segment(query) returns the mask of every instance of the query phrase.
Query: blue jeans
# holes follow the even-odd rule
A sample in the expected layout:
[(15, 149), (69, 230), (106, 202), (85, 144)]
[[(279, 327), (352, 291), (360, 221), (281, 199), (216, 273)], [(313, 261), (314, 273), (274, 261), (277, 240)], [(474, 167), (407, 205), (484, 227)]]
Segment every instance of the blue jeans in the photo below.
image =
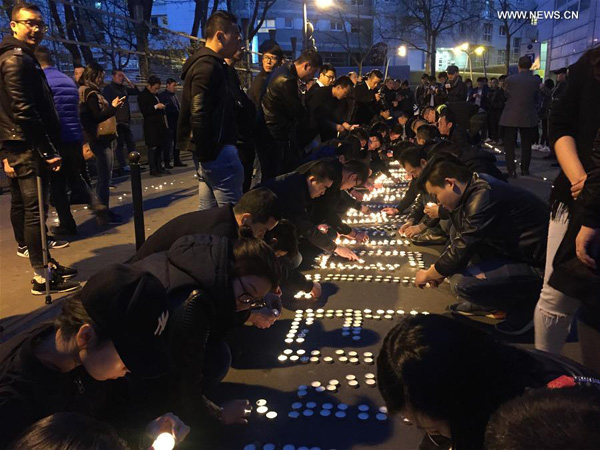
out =
[(100, 202), (108, 208), (109, 204), (109, 198), (110, 194), (109, 187), (111, 183), (114, 159), (114, 154), (110, 142), (104, 141), (96, 141), (94, 142), (90, 142), (90, 147), (95, 157), (97, 172), (96, 192)]
[(236, 147), (232, 145), (226, 145), (221, 150), (217, 157), (214, 161), (205, 162), (201, 162), (198, 170), (199, 188), (199, 210), (203, 210), (212, 208), (216, 206), (220, 207), (229, 204), (234, 204), (239, 200), (242, 195), (242, 189), (244, 177), (244, 170), (239, 158)]
[(525, 263), (503, 259), (494, 259), (479, 262), (475, 265), (470, 265), (461, 273), (450, 276), (451, 289), (461, 300), (465, 300), (480, 306), (496, 308), (506, 312), (506, 320), (517, 323), (533, 319), (533, 313), (543, 281), (541, 274), (534, 268)]

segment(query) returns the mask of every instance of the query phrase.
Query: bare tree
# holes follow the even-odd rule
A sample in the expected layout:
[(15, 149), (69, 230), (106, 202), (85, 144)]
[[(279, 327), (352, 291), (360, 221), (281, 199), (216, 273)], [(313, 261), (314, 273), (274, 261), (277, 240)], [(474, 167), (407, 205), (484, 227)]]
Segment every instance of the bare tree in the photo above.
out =
[(149, 61), (148, 57), (149, 47), (149, 42), (148, 37), (149, 29), (148, 24), (150, 23), (153, 3), (153, 0), (127, 0), (130, 17), (140, 22), (135, 26), (136, 50), (142, 53), (138, 55), (140, 74), (143, 79), (147, 78), (149, 74)]
[(437, 44), (438, 39), (447, 34), (456, 26), (461, 23), (467, 23), (479, 17), (479, 9), (473, 3), (456, 0), (397, 0), (395, 10), (386, 14), (384, 19), (381, 23), (381, 35), (387, 39), (396, 39), (424, 52), (429, 56), (425, 70), (435, 76)]
[[(517, 18), (506, 13), (517, 11), (523, 11), (523, 5), (518, 5), (516, 1), (512, 0), (498, 0), (498, 6), (495, 8), (494, 13), (501, 22), (504, 29), (506, 41), (506, 45), (505, 49), (506, 53), (504, 62), (505, 68), (505, 73), (508, 74), (510, 65), (511, 55), (511, 49), (512, 37), (527, 24), (530, 24), (530, 20), (523, 18)], [(533, 4), (529, 7), (529, 11), (534, 11), (538, 8)]]
[(248, 34), (248, 39), (250, 42), (258, 32), (261, 27), (262, 27), (268, 12), (277, 0), (249, 0), (249, 3), (253, 3), (252, 8), (252, 14), (249, 21)]
[(330, 16), (333, 30), (329, 31), (320, 31), (321, 35), (326, 37), (323, 43), (334, 43), (340, 46), (347, 52), (349, 65), (353, 64), (357, 65), (359, 76), (362, 75), (362, 68), (369, 56), (371, 56), (376, 46), (374, 39), (373, 21), (369, 16), (373, 13), (369, 8), (371, 3), (366, 7), (357, 1), (355, 5), (348, 5), (345, 9), (339, 8), (325, 15)]

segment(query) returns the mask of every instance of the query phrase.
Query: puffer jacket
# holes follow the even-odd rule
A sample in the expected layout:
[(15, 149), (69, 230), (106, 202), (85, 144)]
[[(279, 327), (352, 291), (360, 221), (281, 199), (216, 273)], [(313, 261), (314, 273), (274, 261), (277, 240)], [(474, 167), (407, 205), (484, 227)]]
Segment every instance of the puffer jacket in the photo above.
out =
[(82, 128), (79, 116), (79, 95), (78, 88), (73, 80), (68, 76), (64, 74), (54, 67), (46, 67), (44, 71), (51, 91), (61, 124), (61, 141), (64, 143), (81, 142), (83, 139)]
[(51, 92), (44, 73), (30, 48), (25, 43), (7, 34), (0, 45), (0, 142), (3, 142), (2, 158), (6, 158), (6, 152), (23, 152), (34, 147), (38, 150), (43, 158), (50, 159), (58, 153), (55, 146), (59, 138), (60, 122), (54, 104)]
[(473, 256), (477, 255), (482, 259), (502, 257), (524, 262), (540, 269), (544, 265), (549, 215), (549, 209), (546, 203), (530, 192), (518, 187), (496, 179), (488, 175), (475, 173), (467, 185), (458, 206), (449, 214), (456, 231), (456, 236), (435, 264), (435, 269), (442, 275), (446, 277), (459, 272), (466, 267)]
[(200, 162), (212, 161), (216, 159), (222, 147), (226, 145), (235, 145), (237, 138), (236, 113), (236, 103), (233, 90), (229, 83), (228, 66), (222, 57), (207, 47), (201, 47), (184, 65), (181, 78), (184, 82), (182, 100), (178, 123), (177, 138), (178, 147), (182, 150), (188, 150), (195, 154)]
[(265, 122), (274, 140), (283, 141), (295, 140), (297, 126), (303, 119), (306, 113), (305, 108), (300, 98), (298, 81), (299, 83), (299, 78), (294, 63), (290, 62), (281, 66), (274, 71), (271, 77), (265, 93), (262, 100), (262, 110)]

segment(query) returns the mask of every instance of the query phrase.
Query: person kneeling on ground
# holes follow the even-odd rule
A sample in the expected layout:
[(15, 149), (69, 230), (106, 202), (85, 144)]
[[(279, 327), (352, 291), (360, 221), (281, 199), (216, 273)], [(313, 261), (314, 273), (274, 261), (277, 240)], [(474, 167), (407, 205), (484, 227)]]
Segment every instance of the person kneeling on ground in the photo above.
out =
[[(119, 428), (119, 435), (138, 441), (145, 423), (151, 439), (155, 439), (158, 434), (149, 409), (139, 407), (125, 394), (129, 392), (124, 380), (114, 381), (130, 373), (136, 377), (152, 377), (164, 374), (170, 369), (170, 354), (162, 336), (169, 318), (166, 293), (160, 282), (155, 276), (132, 266), (116, 264), (103, 269), (92, 276), (80, 292), (64, 301), (61, 314), (54, 323), (44, 323), (2, 345), (0, 353), (0, 448), (5, 448), (7, 444), (26, 428), (43, 417), (60, 412), (78, 412), (109, 422)], [(184, 439), (190, 429), (174, 415), (169, 414), (158, 419), (172, 424), (178, 440)]]
[(541, 288), (548, 223), (548, 206), (532, 193), (484, 174), (473, 173), (467, 168), (444, 160), (430, 161), (420, 177), (420, 183), (450, 214), (450, 220), (456, 232), (448, 247), (429, 269), (417, 271), (415, 283), (420, 289), (426, 286), (437, 287), (446, 277), (450, 277), (450, 284), (461, 302), (450, 306), (451, 312), (466, 315), (489, 315), (501, 310), (506, 311), (506, 321), (496, 325), (496, 329), (507, 334), (522, 334), (531, 328), (534, 307)]
[(143, 390), (156, 398), (155, 403), (176, 404), (178, 413), (186, 420), (193, 424), (206, 423), (207, 419), (225, 424), (247, 423), (249, 404), (247, 400), (235, 400), (219, 407), (206, 397), (205, 393), (218, 384), (228, 372), (231, 362), (231, 351), (223, 339), (228, 330), (243, 323), (239, 316), (253, 308), (280, 308), (275, 315), (279, 316), (281, 305), (267, 305), (270, 293), (279, 293), (280, 267), (274, 252), (265, 242), (254, 238), (241, 238), (234, 242), (224, 237), (205, 235), (187, 235), (176, 241), (169, 251), (155, 254), (133, 265), (155, 274), (166, 288), (173, 312), (166, 338), (174, 361), (174, 371)]

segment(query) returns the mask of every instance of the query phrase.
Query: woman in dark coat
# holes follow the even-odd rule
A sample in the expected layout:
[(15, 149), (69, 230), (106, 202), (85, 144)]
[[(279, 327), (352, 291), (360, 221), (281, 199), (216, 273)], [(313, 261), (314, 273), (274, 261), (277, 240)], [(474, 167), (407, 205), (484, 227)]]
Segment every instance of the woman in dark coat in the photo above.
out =
[[(111, 104), (105, 99), (100, 90), (104, 80), (105, 70), (97, 63), (93, 62), (86, 67), (80, 81), (81, 85), (79, 89), (80, 99), (80, 117), (84, 132), (84, 137), (95, 157), (97, 172), (96, 192), (101, 203), (108, 208), (109, 204), (109, 187), (111, 183), (114, 157), (112, 147), (112, 143), (116, 137), (116, 120), (113, 134), (103, 134), (101, 124), (114, 117), (118, 108), (124, 103), (126, 97), (114, 98)], [(123, 224), (123, 219), (113, 212), (109, 210), (109, 224)]]

